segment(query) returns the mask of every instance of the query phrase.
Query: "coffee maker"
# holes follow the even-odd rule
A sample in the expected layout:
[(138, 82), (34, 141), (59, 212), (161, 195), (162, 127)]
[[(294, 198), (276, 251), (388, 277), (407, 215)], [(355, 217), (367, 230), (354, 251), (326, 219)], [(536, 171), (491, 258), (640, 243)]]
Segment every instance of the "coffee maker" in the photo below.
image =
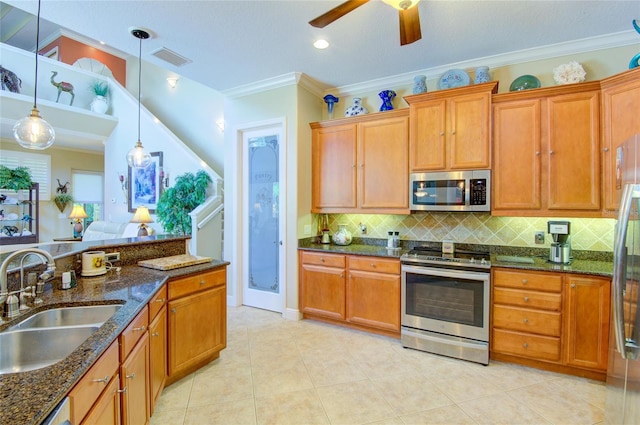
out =
[(548, 221), (548, 233), (551, 234), (553, 241), (551, 244), (549, 256), (549, 262), (560, 264), (569, 264), (571, 261), (570, 228), (570, 221)]

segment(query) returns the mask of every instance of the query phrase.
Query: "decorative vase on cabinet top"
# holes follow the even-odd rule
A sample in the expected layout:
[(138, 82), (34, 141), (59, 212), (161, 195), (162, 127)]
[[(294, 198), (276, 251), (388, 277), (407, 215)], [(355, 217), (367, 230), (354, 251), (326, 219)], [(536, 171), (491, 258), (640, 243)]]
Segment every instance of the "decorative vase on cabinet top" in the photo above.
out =
[(383, 102), (380, 108), (380, 111), (386, 111), (393, 110), (394, 108), (392, 102), (393, 99), (395, 98), (396, 94), (393, 90), (384, 90), (379, 93), (379, 97), (381, 98)]
[(489, 67), (485, 66), (481, 66), (476, 68), (475, 73), (474, 83), (476, 84), (489, 82), (490, 80), (489, 71)]
[(336, 245), (347, 245), (351, 244), (352, 240), (352, 235), (350, 231), (346, 228), (347, 224), (338, 224), (338, 230), (333, 236), (333, 240)]
[(414, 94), (418, 94), (422, 93), (427, 92), (426, 80), (426, 76), (422, 75), (418, 75), (414, 77), (413, 95)]
[(369, 110), (362, 106), (362, 99), (358, 97), (354, 97), (353, 100), (354, 104), (348, 108), (347, 108), (345, 112), (345, 116), (354, 116), (368, 114)]

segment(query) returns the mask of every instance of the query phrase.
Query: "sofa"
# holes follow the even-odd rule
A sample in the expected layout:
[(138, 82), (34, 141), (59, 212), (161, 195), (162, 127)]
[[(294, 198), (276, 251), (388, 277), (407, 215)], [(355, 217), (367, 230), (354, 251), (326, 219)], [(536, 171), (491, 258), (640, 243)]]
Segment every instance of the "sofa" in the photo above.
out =
[[(93, 221), (84, 231), (82, 239), (84, 241), (103, 240), (110, 239), (136, 237), (137, 236), (139, 224), (137, 223), (123, 223), (104, 221)], [(152, 223), (153, 224), (148, 224), (149, 234), (154, 234), (161, 233), (161, 230), (158, 224)]]

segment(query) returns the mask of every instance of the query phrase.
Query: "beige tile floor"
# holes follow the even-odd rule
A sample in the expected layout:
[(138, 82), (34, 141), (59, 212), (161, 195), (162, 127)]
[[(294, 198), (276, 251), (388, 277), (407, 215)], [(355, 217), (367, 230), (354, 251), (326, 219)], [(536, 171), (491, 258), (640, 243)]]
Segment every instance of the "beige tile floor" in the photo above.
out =
[(228, 309), (228, 345), (216, 361), (166, 388), (160, 398), (150, 425), (263, 424), (521, 424), (597, 424), (603, 422), (605, 395), (604, 383), (497, 362), (484, 366), (403, 348), (397, 340), (307, 320), (297, 322), (285, 320), (278, 314), (248, 307)]

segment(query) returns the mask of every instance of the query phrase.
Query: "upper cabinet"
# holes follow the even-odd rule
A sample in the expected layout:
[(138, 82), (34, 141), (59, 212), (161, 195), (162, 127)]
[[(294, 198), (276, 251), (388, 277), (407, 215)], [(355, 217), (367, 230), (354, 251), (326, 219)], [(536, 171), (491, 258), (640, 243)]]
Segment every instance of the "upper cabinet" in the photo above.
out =
[(490, 131), (491, 115), (491, 101), (492, 93), (497, 93), (498, 82), (487, 83), (408, 96), (404, 97), (410, 108), (409, 163), (410, 172), (445, 170), (487, 169), (491, 167), (491, 135)]
[(626, 72), (608, 78), (601, 81), (602, 134), (603, 196), (605, 215), (611, 214), (618, 208), (619, 198), (615, 187), (616, 159), (616, 149), (623, 142), (636, 134), (640, 134), (640, 120), (639, 116), (640, 106), (640, 68), (635, 68)]
[(496, 95), (493, 99), (493, 168), (492, 215), (537, 216), (564, 216), (569, 213), (575, 217), (601, 217), (600, 164), (600, 82), (584, 83)]
[(408, 198), (408, 149), (409, 113), (407, 109), (396, 110), (322, 122), (311, 123), (312, 135), (312, 213), (389, 213), (404, 214), (409, 213)]

